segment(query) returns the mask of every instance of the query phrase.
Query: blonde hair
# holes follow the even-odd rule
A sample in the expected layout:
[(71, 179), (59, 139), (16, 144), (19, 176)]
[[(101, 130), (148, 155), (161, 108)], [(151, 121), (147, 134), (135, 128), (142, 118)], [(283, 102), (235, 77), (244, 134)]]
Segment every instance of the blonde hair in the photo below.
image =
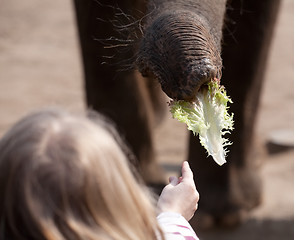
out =
[(119, 137), (115, 136), (116, 131), (99, 116), (96, 123), (84, 117), (75, 116), (63, 111), (55, 109), (49, 109), (36, 112), (24, 118), (13, 126), (0, 142), (0, 214), (1, 220), (0, 239), (22, 239), (71, 240), (82, 239), (145, 240), (156, 239), (156, 233), (162, 234), (157, 223), (151, 197), (138, 176), (135, 177), (130, 168), (127, 154), (119, 141)]

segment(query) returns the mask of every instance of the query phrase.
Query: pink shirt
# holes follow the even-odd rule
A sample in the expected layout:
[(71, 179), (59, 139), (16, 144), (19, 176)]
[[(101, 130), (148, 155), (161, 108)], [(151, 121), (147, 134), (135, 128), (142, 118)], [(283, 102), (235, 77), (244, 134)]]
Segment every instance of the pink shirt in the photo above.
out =
[(199, 239), (189, 223), (188, 222), (183, 216), (177, 213), (169, 212), (164, 212), (160, 214), (159, 214), (157, 218), (158, 222), (164, 233), (165, 237), (166, 240), (199, 240)]

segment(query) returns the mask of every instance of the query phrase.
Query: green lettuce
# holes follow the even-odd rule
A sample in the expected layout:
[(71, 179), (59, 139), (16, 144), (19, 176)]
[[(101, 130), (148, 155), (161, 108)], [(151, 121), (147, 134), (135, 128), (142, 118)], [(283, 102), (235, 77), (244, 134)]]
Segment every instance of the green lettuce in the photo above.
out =
[(171, 100), (170, 105), (170, 111), (172, 114), (173, 118), (177, 119), (181, 122), (187, 124), (188, 129), (192, 131), (194, 135), (198, 135), (201, 145), (207, 150), (208, 156), (211, 155), (217, 164), (222, 165), (226, 162), (227, 146), (232, 144), (228, 139), (224, 138), (225, 134), (233, 130), (233, 113), (229, 115), (227, 103), (232, 103), (232, 100), (227, 96), (224, 88), (217, 79), (213, 79), (206, 85), (202, 86), (197, 94), (194, 102), (189, 102), (181, 100)]

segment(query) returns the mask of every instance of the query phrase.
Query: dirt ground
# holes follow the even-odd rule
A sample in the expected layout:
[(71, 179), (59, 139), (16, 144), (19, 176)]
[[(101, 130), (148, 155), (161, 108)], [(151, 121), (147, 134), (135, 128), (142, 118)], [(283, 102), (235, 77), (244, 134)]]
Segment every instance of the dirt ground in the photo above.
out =
[[(82, 73), (73, 12), (70, 0), (56, 1), (45, 0), (41, 1), (35, 0), (18, 1), (12, 0), (0, 0), (0, 136), (19, 118), (30, 111), (46, 106), (58, 105), (73, 111), (83, 111), (85, 107), (83, 90)], [(293, 148), (294, 114), (293, 106), (294, 102), (293, 82), (294, 78), (294, 31), (293, 27), (294, 19), (294, 0), (283, 0), (276, 30), (272, 45), (261, 102), (261, 106), (256, 127), (257, 137), (261, 144), (260, 150), (262, 161), (262, 176), (264, 183), (264, 200), (261, 206), (252, 211), (247, 221), (241, 226), (235, 229), (227, 230), (217, 230), (199, 233), (201, 239), (224, 239), (228, 240), (263, 239), (271, 240), (276, 239), (290, 240), (294, 238), (294, 152)], [(156, 129), (155, 136), (156, 150), (159, 160), (165, 165), (178, 164), (185, 159), (186, 137), (187, 133), (185, 127), (174, 120), (167, 114), (164, 123)], [(291, 136), (287, 139), (282, 139), (293, 144), (284, 151), (274, 154), (267, 153), (265, 146), (277, 130), (284, 130)]]

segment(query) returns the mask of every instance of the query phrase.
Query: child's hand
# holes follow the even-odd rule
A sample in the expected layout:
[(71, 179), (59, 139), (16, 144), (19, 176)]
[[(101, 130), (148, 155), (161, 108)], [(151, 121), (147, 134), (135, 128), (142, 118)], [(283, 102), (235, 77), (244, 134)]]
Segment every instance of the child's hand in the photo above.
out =
[(174, 177), (170, 177), (169, 181), (170, 183), (166, 185), (161, 194), (158, 201), (157, 205), (159, 213), (164, 212), (173, 212), (180, 213), (185, 219), (189, 221), (193, 216), (198, 206), (199, 197), (199, 193), (197, 192), (193, 178), (193, 174), (189, 166), (188, 162), (185, 161), (182, 166), (182, 175), (180, 178)]

